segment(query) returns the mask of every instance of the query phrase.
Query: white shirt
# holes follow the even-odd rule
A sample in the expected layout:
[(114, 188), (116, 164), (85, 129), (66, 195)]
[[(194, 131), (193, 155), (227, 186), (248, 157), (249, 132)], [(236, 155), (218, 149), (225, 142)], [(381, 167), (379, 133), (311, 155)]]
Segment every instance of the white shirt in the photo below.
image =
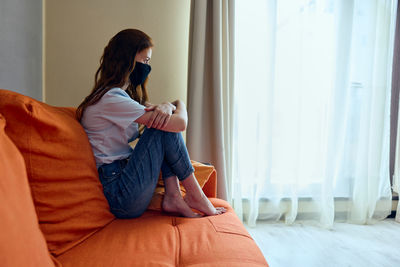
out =
[(129, 142), (134, 140), (139, 136), (138, 125), (134, 121), (145, 113), (145, 107), (129, 97), (125, 91), (119, 88), (112, 88), (95, 104), (86, 108), (81, 119), (81, 123), (87, 134), (95, 157), (97, 168), (102, 165), (118, 160), (128, 158), (132, 152)]

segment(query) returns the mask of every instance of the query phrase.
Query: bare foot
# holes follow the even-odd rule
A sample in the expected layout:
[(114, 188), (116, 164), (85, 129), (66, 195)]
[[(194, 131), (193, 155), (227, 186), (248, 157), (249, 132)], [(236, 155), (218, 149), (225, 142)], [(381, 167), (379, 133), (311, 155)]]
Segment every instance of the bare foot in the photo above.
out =
[(225, 207), (215, 207), (217, 211), (218, 214), (222, 214), (226, 212), (227, 211)]
[(202, 193), (201, 197), (196, 198), (190, 195), (191, 194), (186, 194), (184, 198), (184, 200), (189, 206), (190, 207), (195, 209), (209, 216), (212, 215), (217, 215), (222, 214), (226, 212), (226, 209), (223, 207), (214, 207), (207, 197), (203, 194)]
[(184, 217), (195, 218), (202, 217), (202, 215), (197, 213), (193, 212), (186, 202), (183, 199), (181, 195), (171, 195), (165, 194), (163, 200), (162, 205), (162, 209), (167, 212), (172, 213), (178, 213), (184, 216)]

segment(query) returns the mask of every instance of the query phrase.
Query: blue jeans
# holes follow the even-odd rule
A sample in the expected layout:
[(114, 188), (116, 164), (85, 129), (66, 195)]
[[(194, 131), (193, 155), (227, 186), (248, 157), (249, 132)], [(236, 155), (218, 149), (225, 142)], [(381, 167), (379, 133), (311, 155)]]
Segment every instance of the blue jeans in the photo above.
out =
[(109, 164), (102, 165), (98, 169), (100, 180), (103, 186), (104, 193), (109, 203), (111, 212), (118, 218), (133, 218), (141, 216), (148, 206), (152, 198), (158, 179), (161, 170), (163, 179), (173, 176), (177, 176), (180, 181), (188, 177), (194, 170), (181, 134), (177, 133), (166, 132), (154, 129), (145, 129), (145, 130), (129, 158), (122, 160), (117, 160)]

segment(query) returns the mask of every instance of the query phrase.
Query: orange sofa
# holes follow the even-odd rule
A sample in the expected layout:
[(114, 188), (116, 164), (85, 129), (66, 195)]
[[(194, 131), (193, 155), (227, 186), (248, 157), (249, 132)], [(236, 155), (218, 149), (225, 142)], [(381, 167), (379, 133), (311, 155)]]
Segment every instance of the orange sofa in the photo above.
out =
[(150, 207), (141, 217), (134, 219), (116, 219), (109, 211), (108, 203), (103, 195), (90, 145), (83, 129), (75, 118), (73, 108), (54, 107), (20, 94), (5, 90), (0, 90), (0, 208), (1, 215), (0, 226), (0, 266), (86, 266), (223, 266), (268, 266), (260, 250), (228, 203), (215, 197), (216, 187), (216, 173), (213, 167), (195, 163), (196, 175), (205, 192), (214, 205), (227, 207), (228, 212), (222, 215), (197, 218), (193, 219), (173, 216), (161, 212), (162, 187), (157, 189)]

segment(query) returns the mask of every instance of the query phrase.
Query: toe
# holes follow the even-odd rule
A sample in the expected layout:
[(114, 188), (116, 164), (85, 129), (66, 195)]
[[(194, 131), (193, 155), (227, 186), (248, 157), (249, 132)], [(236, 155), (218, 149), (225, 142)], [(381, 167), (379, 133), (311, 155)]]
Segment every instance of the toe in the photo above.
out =
[(227, 210), (223, 207), (216, 207), (217, 214), (222, 214), (226, 212)]

